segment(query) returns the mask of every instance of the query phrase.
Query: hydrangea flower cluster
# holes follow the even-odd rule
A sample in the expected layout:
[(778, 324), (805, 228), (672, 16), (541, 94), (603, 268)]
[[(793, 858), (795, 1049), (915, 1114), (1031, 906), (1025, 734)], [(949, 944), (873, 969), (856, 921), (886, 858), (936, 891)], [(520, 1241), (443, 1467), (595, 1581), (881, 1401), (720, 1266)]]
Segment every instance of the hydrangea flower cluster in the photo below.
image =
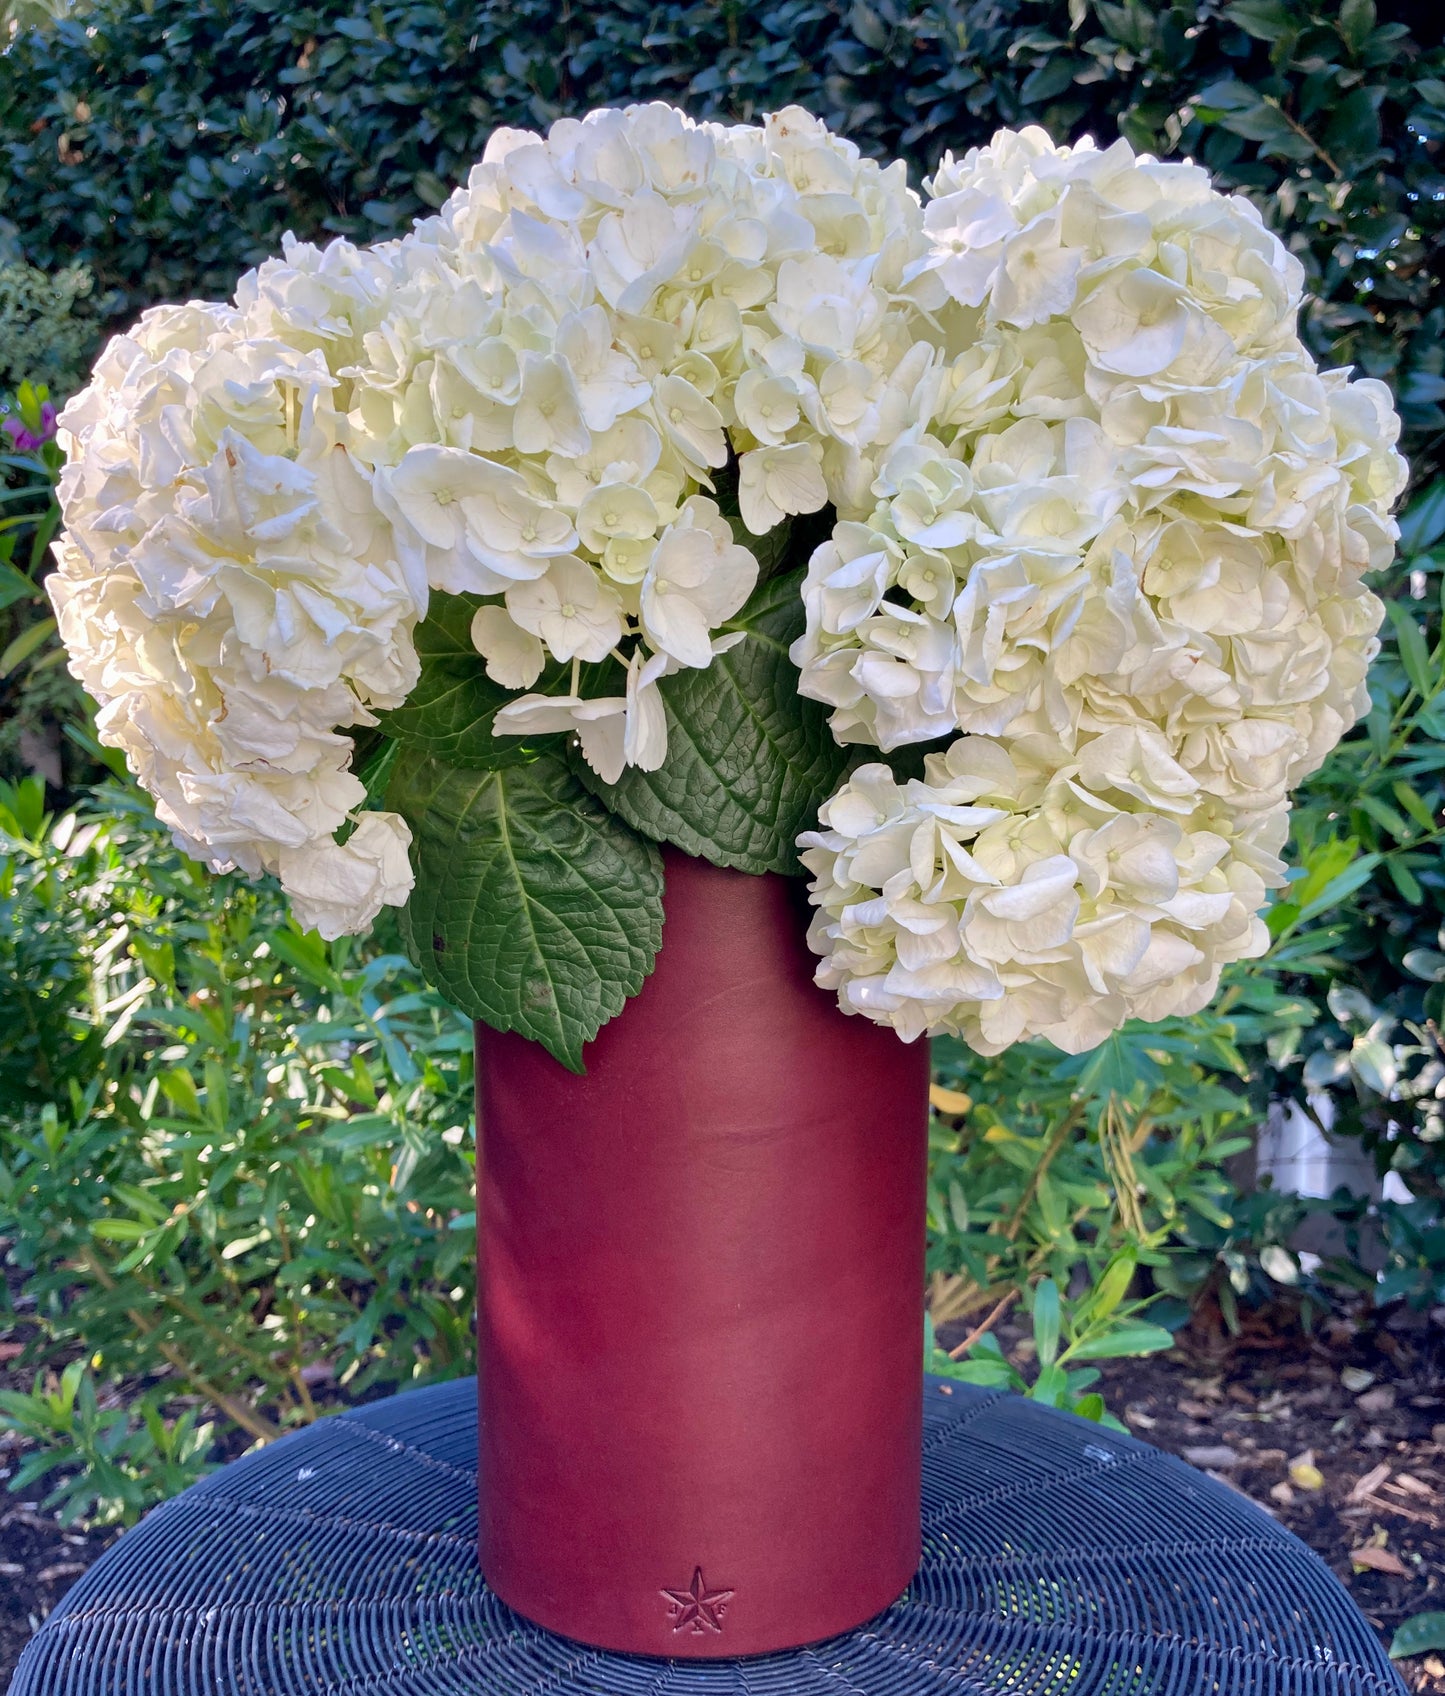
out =
[[(796, 107), (759, 126), (697, 124), (663, 104), (558, 121), (546, 136), (498, 130), (465, 187), (397, 248), (397, 279), (385, 325), (366, 337), (358, 367), (357, 451), (375, 467), (375, 499), (433, 587), (488, 597), (471, 632), (495, 682), (530, 691), (550, 661), (573, 666), (569, 687), (525, 694), (498, 714), (498, 734), (574, 731), (592, 766), (613, 782), (627, 763), (655, 770), (666, 756), (666, 722), (655, 686), (670, 670), (704, 666), (741, 636), (713, 634), (743, 606), (759, 578), (758, 558), (735, 538), (715, 499), (713, 475), (735, 460), (740, 518), (753, 537), (830, 502), (850, 510), (864, 500), (930, 351), (918, 347), (912, 294), (944, 298), (919, 264), (926, 251), (921, 208), (899, 163), (885, 170)], [(576, 682), (582, 662), (618, 665), (620, 692), (583, 699)]]
[(828, 704), (836, 738), (884, 750), (954, 739), (909, 782), (877, 763), (856, 771), (805, 838), (822, 982), (851, 1010), (915, 1035), (949, 1029), (986, 1051), (1032, 1035), (1081, 1049), (1123, 1021), (1202, 1007), (1226, 963), (1264, 947), (1257, 909), (1280, 873), (1289, 792), (1360, 714), (1382, 609), (1362, 578), (1389, 560), (1404, 469), (1384, 385), (1317, 370), (1297, 336), (1302, 271), (1245, 200), (1218, 195), (1198, 168), (1011, 131), (938, 170), (925, 207), (897, 163), (882, 168), (795, 107), (754, 126), (701, 124), (656, 103), (494, 136), (463, 189), (403, 238), (368, 248), (296, 244), (242, 279), (234, 304), (157, 308), (105, 350), (88, 388), (61, 414), (63, 539), (49, 585), (74, 671), (100, 704), (100, 737), (123, 750), (183, 848), (217, 867), (278, 874), (300, 919), (330, 937), (361, 928), (413, 889), (406, 821), (368, 808), (351, 733), (406, 703), (420, 676), (414, 632), (433, 592), (469, 596), (477, 669), (508, 695), (492, 721), (498, 737), (567, 734), (606, 783), (668, 758), (662, 679), (704, 669), (748, 634), (737, 618), (762, 575), (756, 541), (794, 517), (830, 509), (834, 527), (801, 581), (800, 694)]
[[(1061, 745), (1043, 738), (1009, 744), (967, 735), (925, 760), (925, 778), (899, 782), (886, 764), (867, 764), (820, 810), (824, 830), (806, 835), (803, 862), (816, 873), (811, 941), (823, 958), (817, 981), (838, 991), (842, 1008), (894, 1026), (906, 1041), (936, 1031), (957, 1034), (979, 1053), (992, 1054), (1025, 1037), (1042, 1037), (1071, 1052), (1094, 1047), (1129, 1017), (1151, 1019), (1202, 1008), (1214, 993), (1223, 963), (1263, 953), (1269, 938), (1257, 911), (1282, 868), (1260, 832), (1243, 844), (1226, 818), (1120, 808), (1089, 787), (1090, 778)], [(1097, 789), (1108, 788), (1107, 774), (1093, 773)]]
[(59, 490), (66, 523), (48, 585), (73, 671), (100, 706), (97, 734), (124, 754), (183, 850), (217, 868), (278, 874), (301, 921), (330, 937), (368, 924), (384, 903), (403, 901), (411, 886), (407, 824), (394, 813), (361, 812), (365, 788), (352, 770), (349, 728), (376, 723), (373, 709), (401, 705), (418, 678), (412, 628), (426, 607), (426, 579), (405, 566), (371, 500), (368, 472), (347, 449), (343, 389), (318, 350), (258, 332), (243, 310), (196, 304), (149, 310), (132, 332), (109, 343), (88, 386), (62, 413), (60, 438), (69, 455)]
[[(817, 873), (815, 943), (845, 1006), (913, 1034), (947, 1028), (986, 1050), (1035, 1034), (1072, 1049), (1090, 1046), (1127, 1017), (1194, 1011), (1210, 998), (1223, 963), (1265, 947), (1263, 928), (1243, 921), (1276, 881), (1290, 788), (1315, 767), (1367, 705), (1365, 680), (1383, 610), (1361, 578), (1390, 561), (1397, 532), (1389, 513), (1406, 480), (1386, 386), (1317, 369), (1297, 336), (1302, 270), (1245, 199), (1220, 196), (1199, 168), (1136, 157), (1126, 143), (1061, 149), (1033, 128), (941, 164), (924, 218), (932, 250), (918, 265), (946, 286), (948, 349), (874, 480), (875, 508), (814, 553), (804, 590), (808, 627), (794, 647), (804, 693), (831, 704), (837, 737), (889, 749), (965, 732), (946, 762), (895, 792), (869, 767), (830, 805), (805, 857)], [(993, 794), (1007, 818), (980, 821), (972, 788), (983, 749), (1053, 775)], [(1149, 843), (1144, 883), (1117, 882), (1096, 844)]]
[[(294, 243), (242, 280), (234, 306), (160, 308), (111, 345), (60, 423), (70, 462), (60, 493), (67, 529), (52, 590), (75, 673), (101, 704), (100, 736), (124, 751), (185, 849), (215, 866), (279, 872), (302, 920), (329, 935), (365, 928), (382, 904), (407, 898), (406, 827), (396, 815), (367, 813), (338, 846), (363, 797), (344, 732), (403, 700), (418, 675), (411, 633), (432, 589), (483, 596), (471, 634), (493, 680), (510, 689), (530, 690), (550, 660), (571, 667), (570, 683), (522, 696), (497, 715), (499, 735), (575, 731), (588, 760), (610, 781), (629, 763), (654, 770), (666, 756), (666, 721), (655, 685), (671, 669), (704, 666), (739, 637), (713, 634), (747, 601), (760, 569), (712, 500), (712, 474), (735, 459), (742, 521), (755, 536), (828, 502), (859, 511), (929, 351), (917, 349), (911, 296), (943, 298), (929, 276), (906, 280), (928, 245), (902, 163), (883, 169), (796, 107), (755, 126), (700, 125), (660, 104), (557, 122), (547, 136), (498, 130), (464, 189), (402, 240), (367, 249)], [(582, 662), (617, 665), (618, 691), (583, 700), (576, 685)]]

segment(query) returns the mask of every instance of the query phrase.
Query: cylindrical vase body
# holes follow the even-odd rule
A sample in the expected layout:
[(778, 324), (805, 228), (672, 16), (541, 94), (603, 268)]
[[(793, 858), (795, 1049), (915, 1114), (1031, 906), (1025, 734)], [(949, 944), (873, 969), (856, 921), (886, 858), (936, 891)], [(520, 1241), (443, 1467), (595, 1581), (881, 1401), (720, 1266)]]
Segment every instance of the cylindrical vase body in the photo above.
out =
[(606, 1649), (679, 1658), (747, 1655), (813, 1642), (858, 1625), (892, 1603), (908, 1584), (920, 1555), (921, 1359), (927, 1094), (927, 1048), (841, 1011), (813, 982), (802, 884), (730, 871), (667, 851), (662, 950), (642, 992), (587, 1045), (585, 1077), (570, 1073), (532, 1041), (478, 1029), (481, 1561), (489, 1585), (520, 1614), (553, 1631)]

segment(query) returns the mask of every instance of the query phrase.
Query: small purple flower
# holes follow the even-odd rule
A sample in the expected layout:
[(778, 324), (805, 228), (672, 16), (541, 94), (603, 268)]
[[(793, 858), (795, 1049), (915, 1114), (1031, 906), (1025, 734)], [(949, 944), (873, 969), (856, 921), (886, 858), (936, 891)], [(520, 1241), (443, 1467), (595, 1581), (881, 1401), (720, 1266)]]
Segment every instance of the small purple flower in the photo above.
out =
[(48, 400), (41, 405), (40, 434), (33, 433), (19, 416), (6, 417), (0, 425), (0, 429), (10, 438), (12, 448), (18, 452), (33, 452), (53, 438), (56, 432), (56, 408)]

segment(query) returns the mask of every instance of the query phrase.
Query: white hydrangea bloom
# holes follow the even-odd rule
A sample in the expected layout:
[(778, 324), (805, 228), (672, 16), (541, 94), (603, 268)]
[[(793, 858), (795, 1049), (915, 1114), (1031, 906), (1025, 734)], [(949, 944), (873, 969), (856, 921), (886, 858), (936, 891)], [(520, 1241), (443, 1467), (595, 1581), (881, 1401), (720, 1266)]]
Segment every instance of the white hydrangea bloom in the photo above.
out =
[(406, 901), (414, 882), (408, 855), (412, 835), (404, 820), (394, 814), (369, 811), (361, 815), (354, 830), (340, 847), (331, 842), (295, 849), (282, 849), (278, 868), (293, 909), (303, 925), (316, 929), (322, 937), (330, 941), (357, 929), (357, 914), (368, 914), (368, 924), (384, 905), (400, 905)]
[(372, 709), (401, 705), (419, 673), (411, 631), (426, 607), (426, 579), (403, 560), (373, 500), (369, 470), (348, 448), (345, 381), (338, 374), (386, 290), (386, 263), (338, 243), (325, 254), (291, 245), (285, 262), (262, 268), (241, 287), (238, 308), (198, 305), (156, 308), (103, 352), (90, 385), (60, 415), (60, 438), (69, 458), (59, 491), (66, 526), (48, 585), (73, 672), (97, 702), (99, 738), (122, 751), (182, 848), (216, 868), (277, 872), (303, 922), (331, 937), (367, 926), (383, 904), (403, 901), (411, 886), (407, 827), (396, 815), (367, 812), (341, 846), (335, 838), (366, 800), (345, 730), (375, 722)]
[(1131, 1015), (1152, 1019), (1198, 1011), (1213, 995), (1224, 963), (1264, 952), (1269, 936), (1256, 911), (1282, 873), (1267, 830), (1242, 845), (1201, 820), (1146, 804), (1106, 778), (1088, 779), (1082, 763), (1043, 739), (1011, 751), (997, 740), (967, 735), (925, 761), (925, 778), (901, 783), (884, 764), (863, 765), (821, 810), (822, 829), (802, 837), (804, 863), (814, 872), (812, 944), (823, 957), (817, 981), (838, 991), (843, 1008), (894, 1026), (907, 1041), (929, 1032), (951, 1031), (985, 1054), (1025, 1038), (1042, 1037), (1073, 1053), (1094, 1046)]
[(806, 693), (832, 705), (837, 736), (890, 749), (949, 732), (1074, 737), (1144, 718), (1163, 729), (1176, 758), (1202, 791), (1255, 812), (1279, 805), (1367, 705), (1363, 681), (1383, 609), (1361, 578), (1389, 561), (1396, 530), (1389, 513), (1405, 482), (1395, 415), (1385, 385), (1317, 371), (1296, 332), (1303, 272), (1245, 199), (1217, 194), (1197, 167), (1136, 157), (1129, 146), (1058, 148), (1032, 128), (941, 164), (924, 219), (934, 248), (909, 269), (941, 280), (954, 302), (940, 318), (960, 352), (932, 386), (923, 411), (879, 459), (871, 512), (841, 526), (812, 559), (805, 593), (809, 625), (794, 649)]
[[(656, 103), (558, 121), (545, 135), (499, 130), (463, 189), (390, 251), (396, 275), (384, 313), (352, 344), (347, 440), (374, 477), (375, 501), (393, 525), (403, 558), (435, 588), (489, 597), (472, 630), (491, 677), (506, 688), (532, 688), (551, 662), (617, 665), (619, 690), (603, 707), (582, 701), (576, 672), (497, 714), (499, 735), (572, 728), (599, 772), (665, 757), (666, 726), (654, 684), (668, 669), (709, 665), (720, 628), (740, 610), (757, 582), (758, 562), (712, 501), (716, 472), (735, 461), (742, 526), (755, 537), (828, 503), (861, 518), (873, 507), (870, 486), (936, 359), (925, 309), (948, 298), (929, 271), (922, 207), (898, 164), (884, 170), (797, 107), (755, 126), (700, 124)], [(292, 291), (310, 304), (310, 275)]]
[[(885, 171), (796, 107), (755, 126), (698, 125), (663, 105), (561, 121), (545, 136), (500, 130), (463, 190), (405, 238), (371, 249), (294, 243), (241, 281), (234, 305), (161, 308), (107, 348), (90, 386), (63, 414), (65, 535), (51, 587), (75, 672), (101, 703), (101, 736), (123, 750), (183, 846), (214, 866), (276, 871), (302, 917), (329, 935), (366, 926), (381, 904), (406, 899), (405, 826), (389, 815), (365, 814), (347, 731), (404, 700), (418, 675), (412, 632), (432, 589), (483, 597), (471, 634), (492, 678), (510, 690), (533, 690), (552, 661), (572, 670), (496, 716), (501, 735), (569, 729), (604, 776), (662, 763), (668, 731), (657, 683), (672, 668), (708, 666), (757, 580), (758, 564), (710, 499), (717, 470), (737, 460), (743, 516), (755, 533), (867, 486), (897, 423), (899, 383), (918, 383), (917, 303), (947, 298), (929, 274), (908, 275), (929, 251), (920, 207), (899, 164)], [(579, 666), (617, 666), (617, 693), (581, 699)]]
[[(758, 578), (758, 560), (710, 498), (735, 464), (742, 528), (753, 535), (831, 504), (838, 522), (806, 576), (802, 691), (831, 705), (837, 737), (883, 748), (959, 736), (912, 785), (865, 767), (831, 803), (809, 846), (824, 980), (850, 1008), (914, 1034), (953, 1028), (981, 1047), (1033, 1034), (1084, 1047), (1133, 1012), (1149, 1018), (1203, 1004), (1223, 963), (1258, 948), (1255, 911), (1276, 870), (1288, 793), (1360, 714), (1381, 610), (1362, 578), (1390, 558), (1403, 471), (1388, 391), (1315, 368), (1296, 334), (1301, 271), (1245, 201), (1216, 195), (1199, 169), (1004, 132), (960, 162), (945, 158), (922, 208), (897, 165), (882, 169), (795, 107), (754, 126), (703, 124), (653, 104), (495, 135), (464, 189), (404, 239), (371, 249), (294, 244), (241, 282), (234, 305), (161, 308), (108, 347), (89, 387), (62, 414), (64, 534), (50, 587), (74, 671), (101, 705), (100, 735), (123, 751), (183, 847), (214, 865), (277, 872), (303, 920), (330, 936), (360, 927), (410, 889), (405, 824), (363, 808), (349, 731), (405, 699), (418, 674), (412, 632), (432, 589), (480, 597), (471, 638), (492, 679), (518, 696), (495, 716), (498, 735), (570, 733), (605, 779), (666, 758), (662, 677), (711, 663)], [(581, 665), (616, 669), (612, 693), (581, 693)]]
[[(1146, 811), (1183, 866), (1208, 865), (1256, 904), (1264, 896), (1252, 843), (1283, 843), (1288, 794), (1368, 706), (1365, 679), (1383, 609), (1362, 578), (1390, 561), (1397, 532), (1390, 512), (1406, 481), (1396, 416), (1384, 384), (1317, 370), (1297, 334), (1302, 270), (1245, 199), (1219, 195), (1199, 168), (1136, 156), (1128, 146), (1062, 148), (1032, 128), (940, 165), (924, 217), (932, 251), (907, 269), (942, 283), (952, 303), (936, 316), (952, 356), (913, 391), (906, 425), (876, 463), (870, 512), (846, 515), (808, 566), (805, 632), (792, 649), (805, 693), (830, 705), (837, 738), (891, 749), (963, 732), (964, 751), (991, 737), (1012, 758), (1034, 761), (1043, 747), (1076, 796), (1104, 797), (1129, 818)], [(1238, 910), (1200, 929), (1126, 901), (1129, 921), (1109, 915), (1107, 935), (1170, 940), (1170, 972), (1156, 983), (1145, 965), (1092, 972), (1078, 925), (1099, 925), (1124, 899), (1065, 871), (1060, 855), (1082, 866), (1072, 803), (1054, 786), (1035, 829), (1029, 903), (1057, 885), (1058, 901), (1012, 938), (1005, 971), (994, 920), (1026, 898), (944, 883), (860, 875), (883, 850), (832, 803), (833, 829), (811, 840), (822, 981), (839, 988), (843, 1004), (912, 1034), (947, 1028), (986, 1048), (1032, 1033), (1071, 1047), (1095, 1041), (1131, 1014), (1150, 1017), (1201, 1005), (1245, 932)], [(949, 965), (923, 976), (913, 922), (945, 900), (969, 915), (962, 933), (929, 930)], [(932, 819), (930, 787), (952, 796), (958, 784), (934, 767), (928, 784), (909, 786), (907, 805)], [(1050, 929), (1078, 897), (1066, 942)]]
[(565, 732), (575, 734), (585, 758), (606, 782), (616, 782), (628, 764), (650, 771), (662, 766), (667, 746), (666, 718), (656, 683), (674, 667), (666, 653), (656, 653), (645, 659), (639, 647), (628, 662), (624, 695), (588, 698), (529, 693), (499, 709), (497, 733), (523, 736)]

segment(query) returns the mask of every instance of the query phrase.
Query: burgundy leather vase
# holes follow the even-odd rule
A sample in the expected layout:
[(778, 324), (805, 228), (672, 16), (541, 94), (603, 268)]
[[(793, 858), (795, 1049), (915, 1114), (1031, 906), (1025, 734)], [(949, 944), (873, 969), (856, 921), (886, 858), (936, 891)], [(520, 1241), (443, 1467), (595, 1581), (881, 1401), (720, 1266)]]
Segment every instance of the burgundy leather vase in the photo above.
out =
[(927, 1049), (840, 1011), (813, 983), (802, 883), (729, 871), (667, 851), (663, 947), (642, 992), (586, 1048), (586, 1077), (573, 1076), (534, 1042), (478, 1028), (482, 1570), (495, 1593), (530, 1621), (593, 1646), (654, 1656), (713, 1657), (754, 1654), (816, 1641), (871, 1619), (904, 1591), (919, 1559)]

